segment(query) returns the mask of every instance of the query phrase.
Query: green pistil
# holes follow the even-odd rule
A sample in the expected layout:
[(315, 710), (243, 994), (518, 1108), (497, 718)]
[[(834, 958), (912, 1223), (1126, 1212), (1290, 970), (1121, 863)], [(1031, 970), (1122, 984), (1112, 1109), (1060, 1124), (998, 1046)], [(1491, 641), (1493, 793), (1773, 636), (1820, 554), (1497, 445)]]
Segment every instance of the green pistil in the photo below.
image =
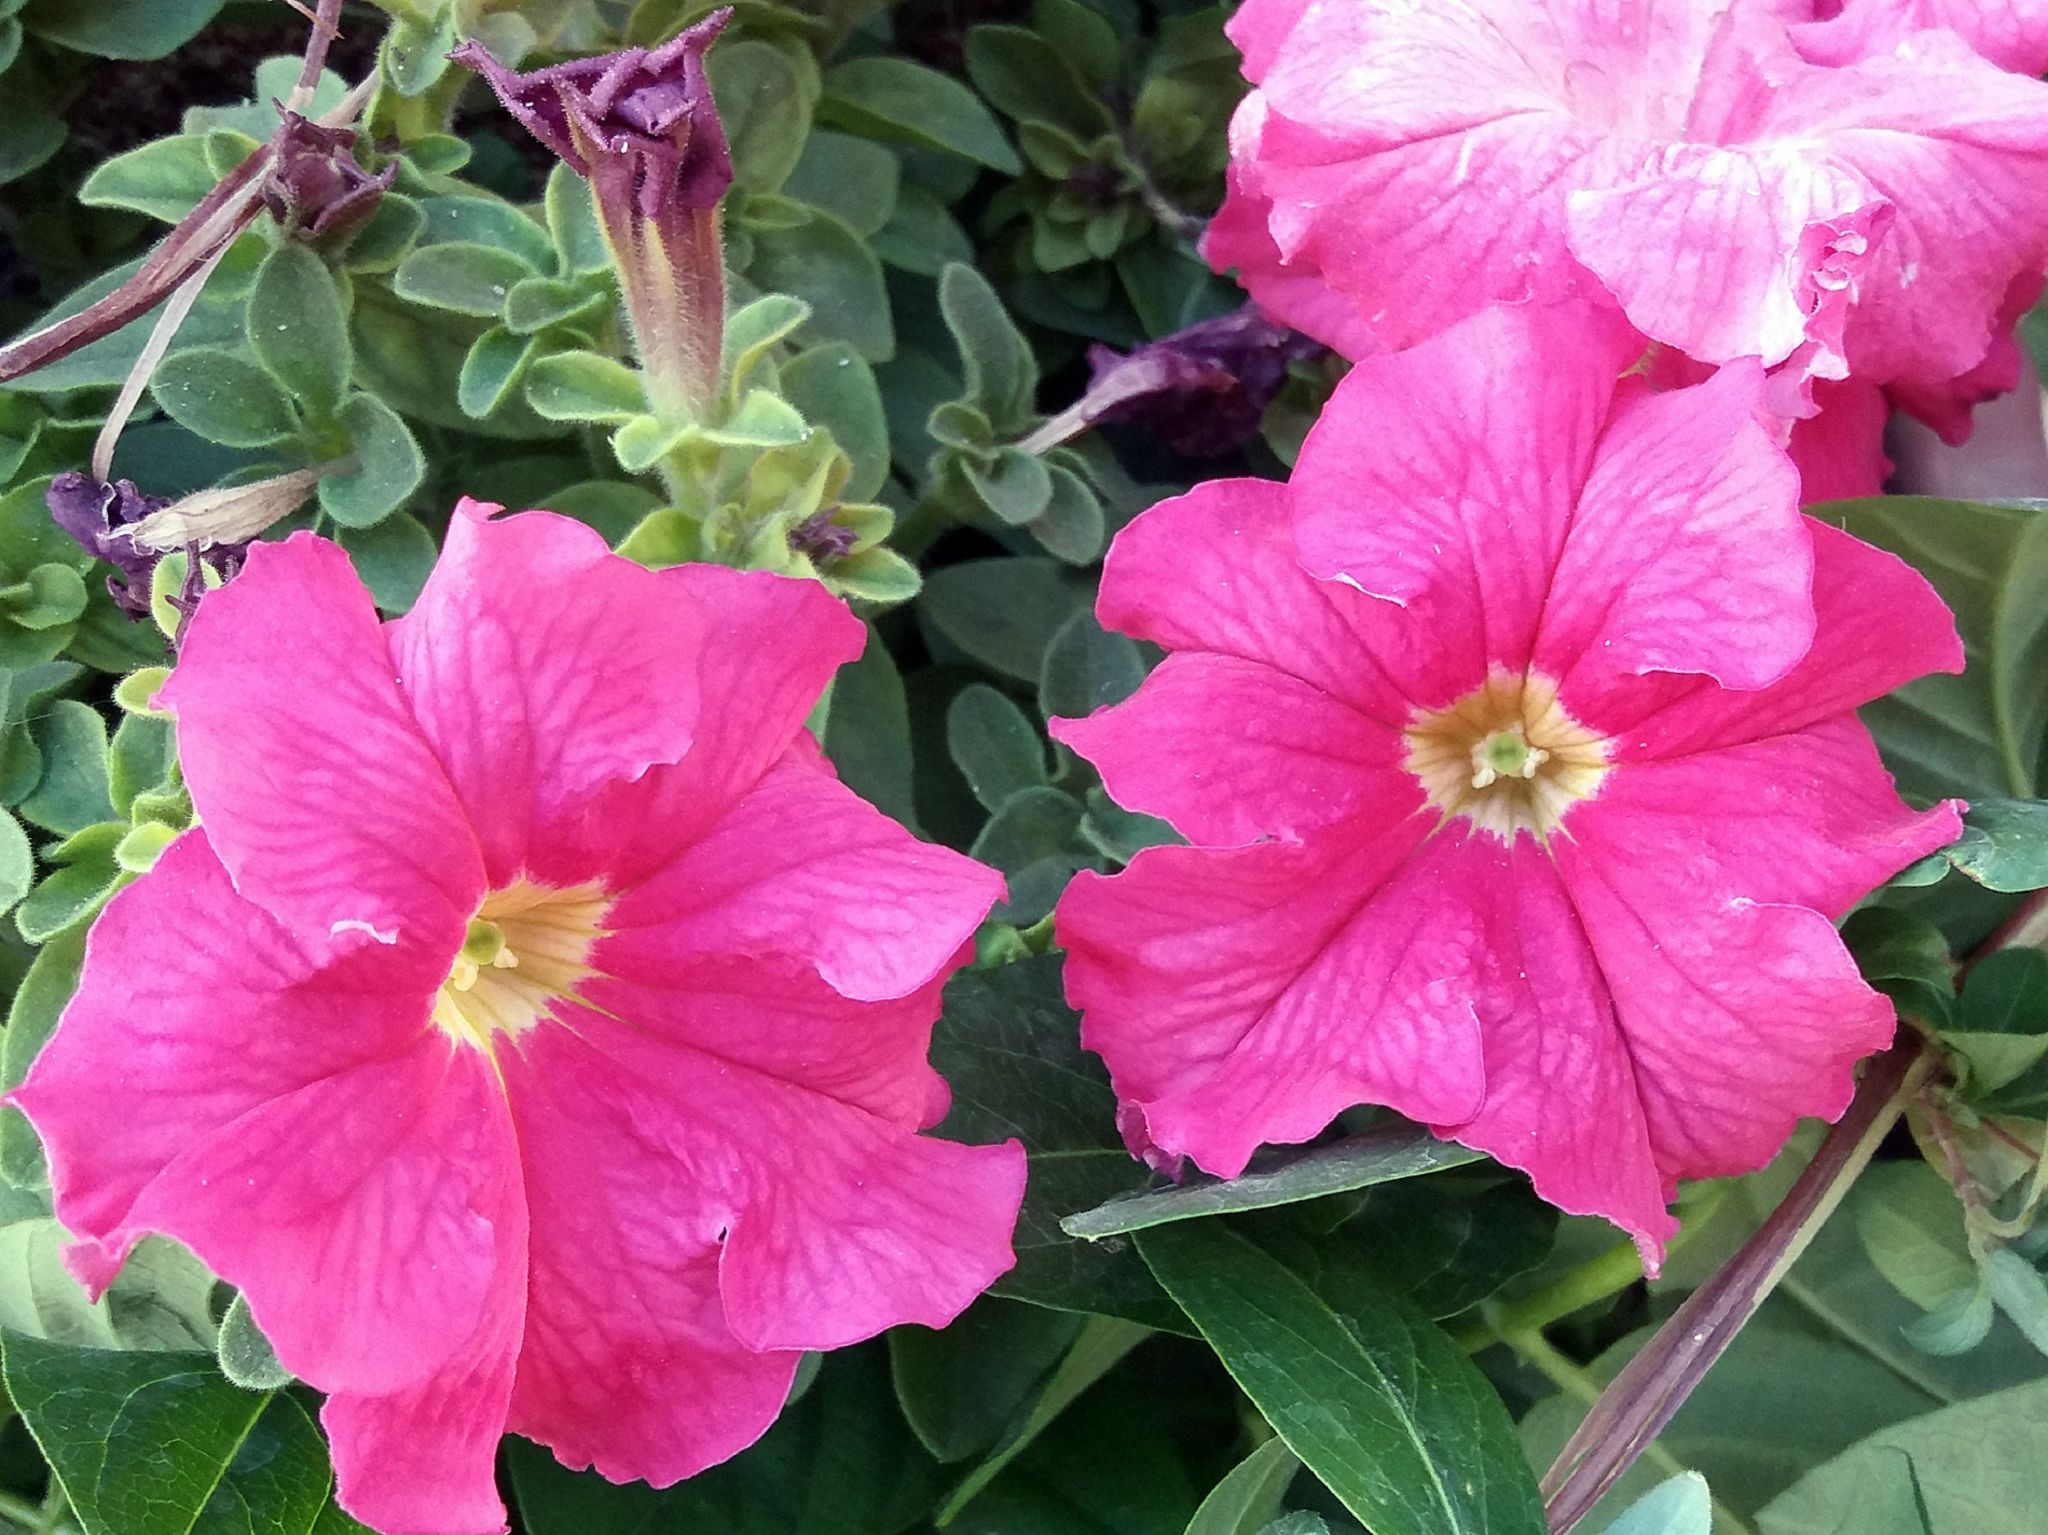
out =
[(1549, 754), (1530, 745), (1520, 724), (1489, 734), (1473, 751), (1473, 787), (1482, 789), (1503, 778), (1532, 779)]
[(479, 916), (470, 921), (460, 956), (481, 969), (498, 964), (505, 951), (505, 936), (501, 926)]

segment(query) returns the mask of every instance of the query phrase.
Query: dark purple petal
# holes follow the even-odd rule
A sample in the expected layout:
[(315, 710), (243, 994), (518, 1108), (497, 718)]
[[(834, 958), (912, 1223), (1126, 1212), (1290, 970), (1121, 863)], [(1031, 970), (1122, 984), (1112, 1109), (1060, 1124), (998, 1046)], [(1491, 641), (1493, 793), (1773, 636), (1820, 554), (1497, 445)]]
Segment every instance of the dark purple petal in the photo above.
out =
[(1121, 355), (1099, 345), (1089, 350), (1092, 381), (1078, 408), (1086, 422), (1127, 422), (1145, 428), (1185, 457), (1211, 457), (1235, 451), (1257, 433), (1267, 407), (1284, 384), (1290, 364), (1326, 350), (1318, 343), (1271, 321), (1249, 304), (1235, 313), (1205, 321)]
[(366, 221), (396, 177), (396, 160), (375, 176), (364, 170), (351, 153), (357, 136), (352, 129), (326, 127), (283, 108), (283, 122), (274, 140), (275, 156), (259, 191), (265, 207), (287, 232), (310, 242), (345, 236)]
[(485, 77), (509, 113), (582, 176), (607, 183), (600, 162), (616, 167), (642, 215), (655, 219), (676, 208), (702, 209), (715, 206), (732, 183), (730, 150), (705, 73), (705, 54), (731, 17), (730, 9), (716, 11), (656, 50), (632, 49), (521, 74), (504, 68), (477, 42), (466, 43), (449, 57)]

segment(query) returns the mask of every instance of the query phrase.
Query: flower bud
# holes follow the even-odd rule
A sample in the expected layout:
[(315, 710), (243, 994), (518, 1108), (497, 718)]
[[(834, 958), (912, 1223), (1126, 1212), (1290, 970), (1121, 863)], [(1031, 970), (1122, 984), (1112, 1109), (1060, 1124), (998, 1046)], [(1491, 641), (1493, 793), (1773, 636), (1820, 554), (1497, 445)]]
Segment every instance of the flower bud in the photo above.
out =
[(589, 182), (619, 277), (652, 401), (666, 418), (701, 420), (717, 393), (724, 322), (724, 282), (720, 203), (732, 181), (731, 154), (705, 74), (705, 54), (732, 15), (728, 8), (713, 13), (656, 50), (632, 49), (521, 74), (506, 69), (474, 40), (449, 57), (483, 75), (510, 114)]

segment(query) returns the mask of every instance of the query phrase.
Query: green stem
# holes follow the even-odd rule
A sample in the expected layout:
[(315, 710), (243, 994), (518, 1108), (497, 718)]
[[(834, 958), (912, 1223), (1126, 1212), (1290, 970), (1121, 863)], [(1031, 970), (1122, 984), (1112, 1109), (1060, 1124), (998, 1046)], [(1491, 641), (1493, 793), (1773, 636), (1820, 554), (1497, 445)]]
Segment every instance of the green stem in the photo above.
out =
[[(1564, 1274), (1539, 1291), (1501, 1309), (1493, 1324), (1465, 1328), (1454, 1336), (1466, 1353), (1475, 1353), (1506, 1335), (1533, 1335), (1576, 1312), (1620, 1293), (1643, 1277), (1639, 1255), (1631, 1243), (1622, 1242)], [(1667, 1256), (1677, 1253), (1710, 1221), (1726, 1192), (1726, 1183), (1698, 1184), (1680, 1207), (1680, 1228), (1667, 1245)]]
[(0, 1490), (0, 1518), (27, 1531), (39, 1532), (44, 1530), (44, 1510), (30, 1500)]

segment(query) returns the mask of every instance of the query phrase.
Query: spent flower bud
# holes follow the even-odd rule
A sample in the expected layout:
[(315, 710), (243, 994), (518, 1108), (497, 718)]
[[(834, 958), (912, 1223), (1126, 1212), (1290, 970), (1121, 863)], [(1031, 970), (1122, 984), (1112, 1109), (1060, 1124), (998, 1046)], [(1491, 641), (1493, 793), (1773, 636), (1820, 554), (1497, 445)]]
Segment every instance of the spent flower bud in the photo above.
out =
[(473, 40), (449, 56), (484, 77), (510, 114), (589, 182), (619, 277), (651, 396), (665, 415), (701, 419), (718, 387), (724, 319), (724, 278), (720, 204), (733, 179), (730, 149), (708, 84), (704, 56), (732, 15), (722, 8), (656, 49), (631, 49), (524, 73), (509, 71)]

